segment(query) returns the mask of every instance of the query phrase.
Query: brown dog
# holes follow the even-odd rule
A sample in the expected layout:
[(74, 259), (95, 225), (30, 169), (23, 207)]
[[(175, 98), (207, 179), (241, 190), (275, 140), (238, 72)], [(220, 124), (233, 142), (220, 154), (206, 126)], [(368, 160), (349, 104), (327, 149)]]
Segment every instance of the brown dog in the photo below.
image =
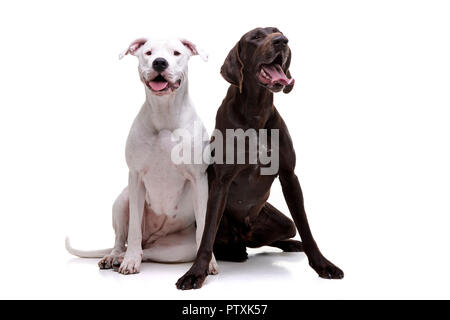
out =
[[(244, 35), (228, 55), (220, 73), (231, 85), (216, 117), (216, 128), (222, 132), (224, 137), (226, 129), (279, 129), (279, 171), (273, 175), (260, 175), (261, 164), (213, 164), (208, 168), (210, 187), (206, 222), (203, 237), (194, 265), (177, 283), (177, 287), (184, 290), (200, 288), (205, 280), (213, 251), (218, 259), (230, 261), (243, 261), (247, 259), (246, 247), (274, 246), (288, 252), (304, 251), (308, 258), (310, 266), (323, 278), (332, 279), (341, 279), (345, 274), (322, 255), (311, 233), (304, 208), (302, 191), (297, 177), (294, 172), (296, 160), (295, 152), (287, 127), (273, 104), (273, 93), (283, 90), (286, 94), (292, 90), (294, 83), (289, 71), (291, 51), (288, 45), (288, 40), (277, 28), (258, 28)], [(267, 202), (272, 182), (279, 176), (284, 195), (295, 224), (288, 218)], [(304, 243), (290, 239), (296, 235), (296, 226)]]

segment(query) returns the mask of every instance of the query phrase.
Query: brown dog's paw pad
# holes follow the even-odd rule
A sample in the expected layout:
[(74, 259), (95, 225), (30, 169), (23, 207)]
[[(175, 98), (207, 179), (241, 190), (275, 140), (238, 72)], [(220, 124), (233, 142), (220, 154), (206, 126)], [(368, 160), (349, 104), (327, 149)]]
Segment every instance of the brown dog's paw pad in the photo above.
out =
[(326, 279), (343, 279), (344, 277), (344, 272), (339, 268), (324, 258), (320, 263), (312, 263), (310, 264), (313, 269), (318, 273), (319, 277)]
[(206, 273), (202, 274), (195, 274), (188, 272), (186, 275), (179, 279), (176, 285), (176, 287), (180, 290), (185, 290), (200, 289), (203, 285), (204, 282), (206, 278)]

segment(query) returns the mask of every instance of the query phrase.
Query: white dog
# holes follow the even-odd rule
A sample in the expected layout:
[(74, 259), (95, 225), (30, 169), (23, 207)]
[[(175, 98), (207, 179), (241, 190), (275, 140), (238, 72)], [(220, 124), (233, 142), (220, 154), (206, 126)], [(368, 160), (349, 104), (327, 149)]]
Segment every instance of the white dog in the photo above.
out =
[[(172, 263), (181, 262), (190, 262), (194, 260), (202, 238), (205, 221), (208, 193), (207, 164), (175, 164), (170, 157), (175, 144), (172, 133), (179, 129), (188, 130), (192, 137), (192, 148), (204, 149), (208, 143), (203, 138), (207, 133), (195, 110), (188, 93), (188, 61), (191, 56), (200, 55), (206, 62), (207, 58), (192, 42), (178, 39), (164, 40), (139, 39), (131, 43), (129, 47), (120, 57), (129, 54), (136, 56), (139, 60), (139, 76), (145, 87), (146, 100), (132, 126), (126, 145), (126, 158), (129, 169), (129, 179), (128, 186), (119, 196), (113, 205), (113, 225), (115, 232), (115, 244), (113, 249), (96, 251), (82, 251), (71, 248), (68, 239), (65, 246), (69, 252), (79, 257), (94, 258), (104, 258), (98, 263), (101, 269), (114, 269), (123, 274), (134, 274), (140, 272), (141, 261), (148, 261)], [(218, 266), (213, 256), (209, 269), (210, 274), (217, 274)]]

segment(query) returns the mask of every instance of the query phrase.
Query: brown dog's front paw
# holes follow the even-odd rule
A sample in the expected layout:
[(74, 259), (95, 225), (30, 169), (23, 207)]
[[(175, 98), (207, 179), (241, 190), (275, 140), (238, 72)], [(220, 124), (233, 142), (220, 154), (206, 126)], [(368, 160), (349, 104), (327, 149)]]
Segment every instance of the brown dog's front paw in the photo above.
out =
[(207, 270), (201, 271), (202, 272), (197, 272), (191, 269), (184, 276), (180, 278), (176, 284), (177, 288), (181, 290), (201, 289), (199, 288), (201, 288), (206, 278), (207, 274)]
[(343, 279), (344, 277), (344, 272), (339, 268), (325, 258), (321, 257), (315, 261), (310, 261), (310, 265), (318, 274), (321, 278), (328, 279)]

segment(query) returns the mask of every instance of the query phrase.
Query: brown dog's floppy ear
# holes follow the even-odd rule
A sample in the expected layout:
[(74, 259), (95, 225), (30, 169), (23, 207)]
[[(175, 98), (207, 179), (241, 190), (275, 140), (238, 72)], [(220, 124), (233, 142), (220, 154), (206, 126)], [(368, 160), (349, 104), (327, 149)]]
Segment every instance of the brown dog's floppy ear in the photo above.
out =
[(244, 65), (240, 57), (240, 46), (239, 41), (228, 55), (221, 69), (221, 74), (227, 82), (239, 88), (242, 94), (242, 89), (243, 79), (244, 75), (243, 74)]
[[(289, 69), (291, 61), (291, 58), (292, 54), (290, 48), (287, 60), (284, 67), (284, 71), (288, 79), (292, 79)], [(292, 83), (284, 88), (283, 92), (287, 94), (288, 93), (290, 93), (293, 89), (295, 82), (294, 80)]]

